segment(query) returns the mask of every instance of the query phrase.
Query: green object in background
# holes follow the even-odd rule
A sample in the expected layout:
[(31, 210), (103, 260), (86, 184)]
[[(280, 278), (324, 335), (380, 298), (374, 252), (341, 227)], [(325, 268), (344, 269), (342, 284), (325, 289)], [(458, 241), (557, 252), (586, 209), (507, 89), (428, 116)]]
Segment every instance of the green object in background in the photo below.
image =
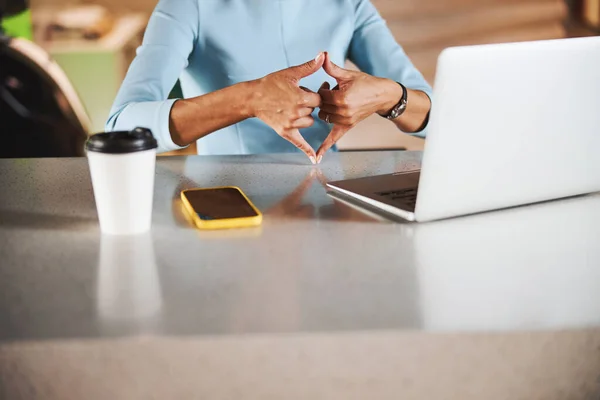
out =
[(180, 81), (178, 79), (174, 87), (171, 91), (168, 98), (171, 99), (182, 99), (184, 98), (183, 93), (181, 87)]
[(19, 37), (24, 38), (29, 40), (33, 40), (32, 26), (31, 21), (31, 10), (26, 10), (18, 14), (10, 17), (6, 17), (1, 21), (2, 27), (5, 32), (8, 36), (15, 37)]

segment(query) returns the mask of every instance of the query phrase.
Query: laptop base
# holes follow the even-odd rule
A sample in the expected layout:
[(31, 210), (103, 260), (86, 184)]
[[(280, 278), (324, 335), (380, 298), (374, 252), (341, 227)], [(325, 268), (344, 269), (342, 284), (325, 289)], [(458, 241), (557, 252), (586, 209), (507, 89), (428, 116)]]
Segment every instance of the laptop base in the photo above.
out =
[(347, 197), (369, 205), (369, 206), (383, 211), (388, 214), (410, 221), (416, 221), (415, 211), (420, 171), (410, 171), (394, 174), (389, 174), (372, 177), (355, 179), (333, 182), (327, 184), (328, 188)]

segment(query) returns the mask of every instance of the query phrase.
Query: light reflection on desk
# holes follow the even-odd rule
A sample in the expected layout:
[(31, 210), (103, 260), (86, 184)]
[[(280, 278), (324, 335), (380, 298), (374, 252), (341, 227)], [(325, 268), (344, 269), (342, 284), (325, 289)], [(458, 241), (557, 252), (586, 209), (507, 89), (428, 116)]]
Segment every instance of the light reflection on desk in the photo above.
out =
[(118, 236), (110, 235), (102, 235), (98, 269), (98, 287), (97, 302), (98, 316), (101, 330), (106, 333), (117, 332), (124, 326), (133, 327), (137, 330), (145, 332), (150, 331), (159, 324), (162, 310), (163, 302), (151, 234), (147, 234)]
[[(330, 179), (326, 171), (314, 168), (302, 173), (296, 169), (292, 175), (286, 175), (286, 184), (277, 186), (278, 196), (255, 194), (266, 217), (261, 239), (270, 244), (270, 250), (254, 248), (258, 243), (232, 241), (240, 253), (251, 254), (252, 265), (241, 269), (232, 267), (226, 262), (227, 242), (195, 243), (204, 249), (204, 262), (219, 266), (218, 278), (210, 289), (207, 282), (199, 283), (198, 292), (221, 290), (220, 300), (210, 306), (210, 312), (196, 302), (196, 322), (204, 326), (203, 315), (219, 311), (230, 322), (201, 328), (205, 332), (239, 332), (358, 329), (383, 329), (398, 328), (439, 331), (491, 331), (600, 326), (600, 266), (600, 251), (590, 242), (600, 237), (600, 196), (588, 196), (423, 224), (390, 221), (339, 199), (326, 198), (322, 182)], [(243, 185), (252, 192), (263, 177), (250, 174), (226, 182)], [(188, 166), (191, 175), (204, 175), (208, 169)], [(239, 236), (230, 232), (221, 234), (220, 239), (233, 239)], [(335, 237), (326, 232), (333, 228), (332, 223), (348, 229), (335, 229)], [(286, 228), (272, 225), (273, 220), (286, 222)], [(293, 232), (297, 242), (292, 244), (285, 237)], [(198, 281), (194, 273), (187, 278), (188, 282)], [(227, 287), (218, 288), (223, 281), (228, 281)], [(322, 248), (317, 255), (310, 249)]]
[(600, 195), (595, 195), (489, 213), (426, 224), (414, 224), (409, 227), (414, 236), (415, 261), (418, 279), (423, 328), (434, 330), (521, 330), (596, 326), (600, 325)]

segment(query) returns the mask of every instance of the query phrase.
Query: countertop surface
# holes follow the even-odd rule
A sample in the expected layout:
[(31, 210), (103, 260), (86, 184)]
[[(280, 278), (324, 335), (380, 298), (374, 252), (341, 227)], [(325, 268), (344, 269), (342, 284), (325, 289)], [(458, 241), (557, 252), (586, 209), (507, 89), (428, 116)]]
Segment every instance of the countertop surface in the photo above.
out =
[[(0, 398), (39, 398), (30, 393), (46, 393), (41, 398), (352, 398), (403, 398), (594, 399), (600, 397), (600, 195), (592, 195), (424, 224), (390, 221), (327, 195), (323, 182), (393, 172), (419, 167), (421, 154), (409, 152), (334, 153), (318, 167), (308, 165), (302, 155), (158, 158), (152, 232), (133, 237), (103, 236), (99, 229), (86, 159), (0, 160), (0, 378)], [(266, 217), (261, 228), (200, 233), (185, 219), (178, 196), (182, 189), (228, 185), (240, 186)], [(101, 371), (109, 375), (106, 381), (93, 378)]]

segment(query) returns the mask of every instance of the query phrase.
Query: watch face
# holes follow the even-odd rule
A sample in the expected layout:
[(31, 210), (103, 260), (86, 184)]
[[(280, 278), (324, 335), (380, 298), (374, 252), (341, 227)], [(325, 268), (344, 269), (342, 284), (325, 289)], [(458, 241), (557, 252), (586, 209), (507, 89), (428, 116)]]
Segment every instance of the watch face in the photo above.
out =
[(407, 102), (404, 100), (402, 100), (391, 112), (388, 118), (391, 119), (395, 119), (402, 115), (405, 110), (406, 110), (407, 106)]

